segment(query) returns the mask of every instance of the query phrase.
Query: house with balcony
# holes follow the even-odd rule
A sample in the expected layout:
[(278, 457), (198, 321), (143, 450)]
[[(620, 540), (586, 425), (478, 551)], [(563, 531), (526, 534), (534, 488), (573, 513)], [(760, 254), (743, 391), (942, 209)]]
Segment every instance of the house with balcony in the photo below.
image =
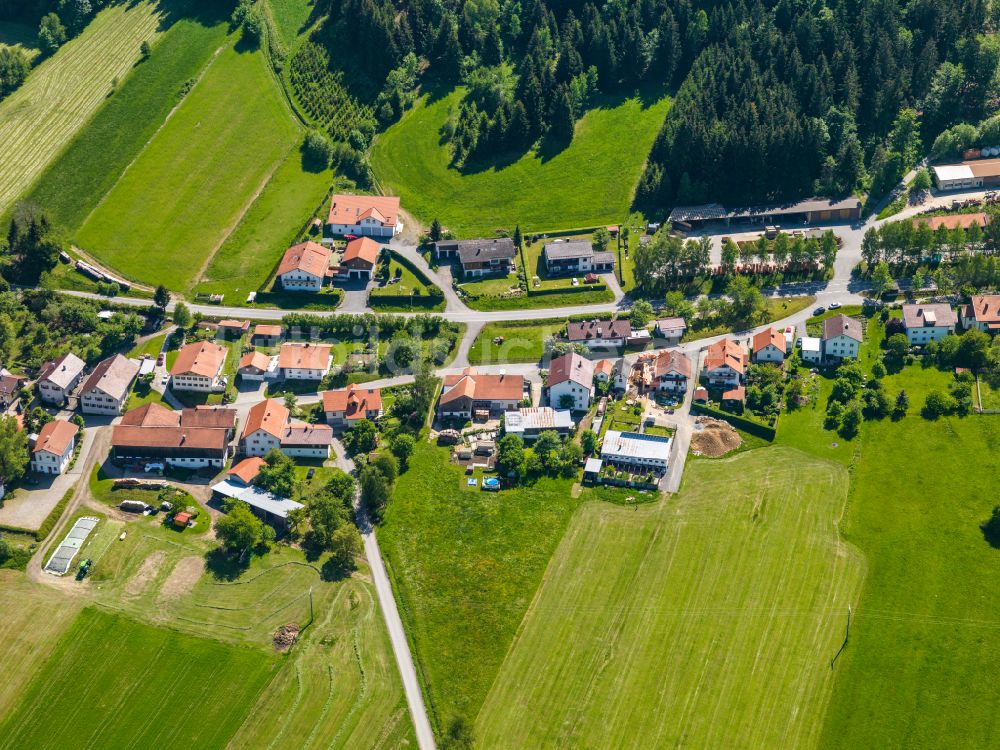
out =
[(939, 341), (948, 335), (954, 333), (958, 320), (958, 316), (949, 304), (904, 304), (902, 308), (903, 321), (907, 339), (912, 346), (922, 346), (932, 341)]
[(823, 353), (826, 361), (835, 361), (843, 359), (857, 359), (863, 338), (862, 322), (844, 315), (840, 314), (823, 321)]
[(708, 347), (704, 360), (703, 375), (710, 388), (721, 388), (727, 390), (736, 388), (745, 382), (746, 372), (749, 361), (749, 356), (746, 349), (733, 340), (725, 338)]
[(439, 260), (457, 260), (461, 268), (463, 277), (469, 279), (487, 276), (505, 276), (515, 271), (516, 248), (511, 238), (493, 238), (491, 239), (456, 240), (445, 240), (435, 243), (435, 257)]
[(278, 267), (277, 278), (283, 290), (295, 292), (318, 292), (322, 290), (330, 268), (331, 249), (315, 242), (308, 241), (292, 246), (286, 250)]
[(124, 411), (132, 388), (140, 369), (140, 363), (135, 360), (129, 359), (120, 354), (116, 354), (99, 363), (85, 381), (80, 391), (79, 406), (82, 413), (86, 415), (119, 415)]
[(327, 232), (334, 236), (354, 235), (389, 239), (402, 231), (403, 225), (399, 217), (400, 201), (399, 196), (380, 196), (336, 194), (332, 197), (327, 220)]
[(558, 240), (545, 243), (542, 255), (546, 270), (549, 275), (584, 275), (590, 273), (604, 273), (613, 271), (615, 263), (615, 254), (607, 251), (595, 251), (591, 242), (587, 240)]

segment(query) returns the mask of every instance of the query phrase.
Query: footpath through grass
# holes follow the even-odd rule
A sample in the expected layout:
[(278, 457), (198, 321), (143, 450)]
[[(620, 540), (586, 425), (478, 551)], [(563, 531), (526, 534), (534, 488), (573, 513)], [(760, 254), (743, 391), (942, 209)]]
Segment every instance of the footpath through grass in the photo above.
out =
[(162, 283), (174, 290), (185, 290), (197, 277), (202, 266), (235, 225), (269, 175), (286, 158), (299, 136), (299, 128), (293, 120), (262, 52), (242, 51), (242, 44), (224, 49), (162, 130), (154, 138), (78, 232), (78, 245), (127, 276), (152, 283)]
[(108, 96), (113, 80), (124, 78), (138, 58), (140, 42), (155, 39), (166, 11), (179, 3), (146, 1), (113, 4), (98, 13), (79, 36), (69, 41), (31, 73), (23, 85), (0, 103), (0, 216), (6, 214), (16, 200), (70, 141)]
[(862, 557), (838, 540), (836, 526), (847, 495), (848, 474), (843, 468), (789, 449), (766, 448), (728, 459), (688, 463), (681, 494), (654, 504), (630, 508), (601, 503), (583, 504), (571, 523), (478, 718), (475, 728), (482, 747), (808, 747), (815, 744), (834, 676), (828, 665), (843, 641), (848, 605), (856, 602), (863, 574)]
[(457, 715), (473, 721), (535, 592), (551, 556), (578, 501), (571, 497), (569, 480), (542, 480), (533, 486), (493, 493), (467, 487), (463, 469), (448, 462), (449, 451), (423, 442), (416, 447), (407, 472), (400, 477), (378, 535), (393, 578), (397, 598), (424, 687), (432, 722), (444, 729)]
[(182, 18), (171, 27), (154, 46), (150, 58), (136, 66), (123, 81), (115, 95), (106, 100), (90, 121), (42, 175), (29, 194), (31, 200), (49, 211), (56, 222), (71, 231), (78, 229), (99, 201), (115, 184), (125, 169), (146, 144), (180, 100), (185, 83), (195, 78), (208, 62), (214, 51), (225, 41), (227, 23), (211, 18), (210, 10), (220, 3), (207, 3), (203, 12), (205, 19)]
[(95, 609), (86, 609), (79, 615), (41, 671), (37, 672), (15, 711), (0, 726), (0, 748), (63, 748), (101, 745), (106, 747), (219, 748), (235, 732), (272, 676), (278, 659), (261, 649), (229, 647), (217, 642), (145, 625)]
[(589, 226), (620, 222), (626, 215), (645, 160), (670, 104), (666, 97), (647, 102), (637, 98), (606, 100), (579, 120), (572, 143), (562, 151), (511, 155), (497, 163), (460, 171), (449, 167), (449, 150), (438, 135), (451, 107), (457, 107), (464, 90), (458, 89), (432, 102), (426, 95), (398, 122), (377, 138), (372, 150), (372, 165), (386, 192), (400, 194), (403, 207), (427, 225), (435, 217), (461, 237), (492, 236), (497, 227), (512, 229), (518, 222), (524, 232)]
[(995, 594), (1000, 553), (985, 541), (979, 527), (1000, 497), (1000, 421), (994, 416), (947, 418), (933, 422), (912, 414), (899, 422), (865, 424), (861, 456), (854, 471), (845, 536), (863, 551), (870, 567), (851, 630), (850, 643), (837, 668), (838, 674), (822, 737), (823, 748), (895, 747), (920, 748), (984, 748), (996, 745), (1000, 693), (996, 689), (996, 647), (1000, 622), (1000, 601)]

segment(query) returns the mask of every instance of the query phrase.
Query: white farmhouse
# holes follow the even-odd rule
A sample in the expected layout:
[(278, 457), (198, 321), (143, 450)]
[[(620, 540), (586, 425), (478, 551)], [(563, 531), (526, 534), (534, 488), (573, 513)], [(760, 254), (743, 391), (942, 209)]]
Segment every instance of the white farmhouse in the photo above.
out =
[(548, 378), (549, 401), (552, 406), (560, 409), (569, 408), (582, 412), (589, 408), (594, 391), (594, 363), (573, 351), (551, 360)]
[(136, 360), (128, 359), (119, 353), (99, 363), (84, 383), (80, 393), (80, 412), (89, 415), (119, 415), (124, 411), (132, 385), (139, 373), (140, 365)]
[(341, 236), (350, 234), (380, 238), (390, 238), (402, 231), (403, 226), (399, 218), (400, 200), (398, 196), (377, 196), (336, 194), (331, 197), (331, 205), (328, 217), (327, 226), (330, 234)]
[(45, 424), (41, 429), (32, 450), (30, 467), (32, 471), (44, 474), (62, 474), (68, 466), (73, 454), (78, 427), (74, 424), (61, 420), (55, 420)]
[(225, 388), (222, 373), (228, 351), (226, 347), (207, 341), (191, 343), (181, 348), (170, 372), (171, 378), (171, 386), (174, 390), (206, 392), (220, 391)]
[(284, 291), (321, 292), (330, 264), (331, 250), (316, 242), (307, 241), (288, 248), (284, 254), (278, 268), (277, 277)]
[(859, 321), (841, 314), (823, 321), (823, 347), (824, 357), (829, 360), (846, 359), (857, 359), (861, 342), (863, 341), (862, 325)]
[(39, 373), (37, 384), (39, 397), (43, 402), (59, 405), (63, 404), (82, 379), (85, 368), (85, 362), (72, 353), (68, 353), (55, 360), (44, 364)]
[(905, 304), (902, 308), (903, 320), (907, 338), (911, 345), (924, 345), (931, 341), (939, 341), (949, 334), (954, 333), (957, 322), (957, 315), (949, 304)]
[(783, 333), (774, 328), (768, 328), (753, 336), (753, 348), (752, 355), (755, 362), (781, 364), (784, 360), (786, 353), (786, 340)]

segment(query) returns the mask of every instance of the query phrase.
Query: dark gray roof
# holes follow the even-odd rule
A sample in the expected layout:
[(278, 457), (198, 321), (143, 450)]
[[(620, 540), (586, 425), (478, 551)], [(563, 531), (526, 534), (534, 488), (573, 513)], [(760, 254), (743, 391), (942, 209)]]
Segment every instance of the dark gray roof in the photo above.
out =
[(499, 238), (487, 239), (456, 240), (436, 242), (436, 252), (457, 250), (461, 263), (464, 264), (488, 261), (495, 258), (510, 259), (515, 257), (516, 250), (512, 238)]
[[(544, 245), (543, 251), (546, 259), (559, 260), (583, 257), (589, 257), (601, 254), (595, 254), (592, 244), (589, 240), (575, 240), (571, 241), (549, 242)], [(608, 255), (613, 258), (613, 254), (605, 253)]]
[(610, 263), (614, 263), (615, 259), (615, 254), (612, 252), (594, 252), (592, 258), (592, 263), (596, 265)]
[(674, 207), (667, 219), (672, 222), (679, 221), (721, 219), (726, 217), (726, 209), (722, 204), (716, 203), (703, 205)]

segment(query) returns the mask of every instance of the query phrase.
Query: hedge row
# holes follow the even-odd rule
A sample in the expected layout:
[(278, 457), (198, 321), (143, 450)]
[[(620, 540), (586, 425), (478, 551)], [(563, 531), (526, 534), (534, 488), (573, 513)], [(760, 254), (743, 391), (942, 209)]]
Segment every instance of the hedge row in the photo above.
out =
[(693, 414), (700, 414), (716, 418), (727, 422), (741, 430), (769, 441), (773, 441), (776, 435), (776, 428), (768, 426), (738, 415), (722, 411), (706, 405), (698, 404), (693, 404), (691, 410)]
[(64, 494), (57, 504), (44, 520), (39, 528), (35, 533), (36, 540), (40, 542), (44, 540), (52, 530), (64, 512), (73, 494), (75, 488), (71, 486)]
[(575, 287), (560, 287), (536, 290), (534, 289), (529, 290), (528, 296), (532, 297), (553, 296), (568, 294), (578, 294), (582, 292), (591, 291), (597, 292), (607, 290), (606, 285), (602, 282), (592, 284), (585, 284)]
[(412, 263), (409, 259), (394, 251), (390, 247), (389, 252), (393, 260), (408, 269), (424, 286), (428, 288), (428, 292), (432, 294), (436, 292), (443, 295), (437, 287), (427, 278), (425, 274)]

